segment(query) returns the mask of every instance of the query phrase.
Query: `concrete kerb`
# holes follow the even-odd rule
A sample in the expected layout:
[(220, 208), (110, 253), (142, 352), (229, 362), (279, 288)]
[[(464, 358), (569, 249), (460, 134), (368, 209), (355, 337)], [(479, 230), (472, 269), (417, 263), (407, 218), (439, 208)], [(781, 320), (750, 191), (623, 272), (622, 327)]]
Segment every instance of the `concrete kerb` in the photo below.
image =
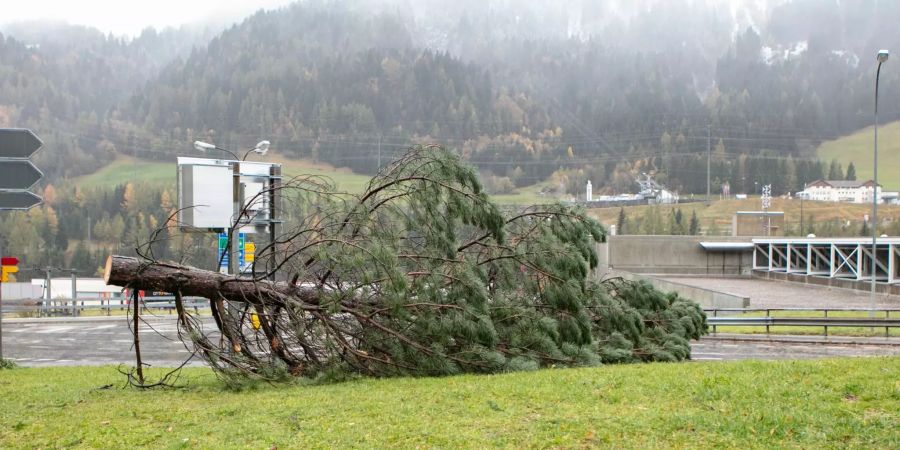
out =
[(835, 336), (793, 335), (759, 334), (725, 333), (712, 333), (701, 338), (703, 340), (741, 341), (768, 342), (831, 345), (835, 344), (844, 345), (867, 345), (890, 346), (900, 346), (900, 338), (890, 337)]

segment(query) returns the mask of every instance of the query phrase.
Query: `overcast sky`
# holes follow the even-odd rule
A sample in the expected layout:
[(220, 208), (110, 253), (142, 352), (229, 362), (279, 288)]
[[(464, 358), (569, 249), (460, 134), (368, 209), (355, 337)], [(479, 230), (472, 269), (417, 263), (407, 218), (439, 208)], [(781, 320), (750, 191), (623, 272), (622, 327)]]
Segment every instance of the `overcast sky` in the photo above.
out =
[(96, 27), (102, 31), (122, 35), (134, 36), (148, 26), (160, 28), (210, 20), (238, 20), (261, 8), (268, 9), (290, 3), (292, 0), (139, 0), (2, 0), (0, 8), (0, 23), (5, 23), (46, 19)]

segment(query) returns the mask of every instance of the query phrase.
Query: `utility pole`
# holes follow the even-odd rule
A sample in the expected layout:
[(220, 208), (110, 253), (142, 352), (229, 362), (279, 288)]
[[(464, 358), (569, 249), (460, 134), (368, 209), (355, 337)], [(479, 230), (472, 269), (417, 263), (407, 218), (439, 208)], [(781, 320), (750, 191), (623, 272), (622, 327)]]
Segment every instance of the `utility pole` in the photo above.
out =
[(888, 50), (880, 50), (877, 56), (878, 64), (876, 74), (874, 110), (874, 143), (873, 182), (872, 191), (873, 195), (872, 212), (872, 245), (871, 264), (872, 276), (870, 286), (870, 296), (869, 301), (870, 305), (869, 317), (874, 317), (876, 289), (877, 261), (877, 252), (878, 222), (877, 218), (878, 192), (878, 96), (881, 65), (888, 60), (889, 54)]
[(708, 133), (707, 146), (707, 193), (706, 195), (707, 199), (707, 205), (710, 205), (711, 191), (711, 135), (711, 127), (708, 123), (707, 129)]
[(281, 190), (281, 179), (282, 171), (281, 166), (272, 165), (270, 168), (269, 189), (269, 219), (268, 230), (269, 234), (270, 256), (268, 260), (266, 269), (269, 274), (269, 279), (275, 282), (275, 269), (277, 265), (276, 257), (277, 253), (276, 226), (283, 220), (278, 215), (280, 210)]
[(235, 161), (232, 166), (233, 172), (233, 217), (231, 230), (229, 231), (227, 251), (228, 253), (228, 274), (234, 276), (239, 276), (239, 263), (237, 259), (239, 252), (238, 241), (240, 233), (241, 227), (240, 223), (242, 218), (243, 196), (243, 191), (240, 180), (240, 161)]
[(71, 288), (72, 308), (71, 312), (73, 316), (79, 315), (79, 311), (77, 307), (77, 300), (78, 296), (77, 291), (77, 274), (76, 270), (72, 269), (71, 272)]
[(45, 313), (48, 317), (50, 315), (50, 311), (52, 295), (51, 290), (52, 280), (51, 267), (47, 266), (45, 269)]
[(378, 136), (378, 147), (377, 145), (378, 153), (378, 161), (377, 170), (381, 169), (382, 162), (381, 155), (381, 150), (382, 136), (380, 133)]

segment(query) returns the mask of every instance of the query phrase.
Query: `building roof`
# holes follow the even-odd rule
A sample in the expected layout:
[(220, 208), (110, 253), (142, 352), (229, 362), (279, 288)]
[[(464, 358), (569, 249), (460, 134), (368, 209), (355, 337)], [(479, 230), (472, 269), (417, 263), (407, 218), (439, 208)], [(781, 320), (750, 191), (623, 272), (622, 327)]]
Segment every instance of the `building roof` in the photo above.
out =
[(705, 250), (709, 252), (718, 252), (741, 251), (749, 251), (753, 249), (755, 244), (752, 242), (708, 242), (702, 241), (699, 245)]
[(837, 188), (853, 188), (868, 187), (873, 184), (873, 180), (823, 180), (819, 179), (806, 184), (806, 188), (818, 186)]

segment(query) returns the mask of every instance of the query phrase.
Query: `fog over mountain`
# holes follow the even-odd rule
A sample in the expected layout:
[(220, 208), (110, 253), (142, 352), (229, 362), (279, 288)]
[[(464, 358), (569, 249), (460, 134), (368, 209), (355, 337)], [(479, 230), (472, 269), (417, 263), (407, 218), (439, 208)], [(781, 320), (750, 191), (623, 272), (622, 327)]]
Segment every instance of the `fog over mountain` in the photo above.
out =
[[(50, 23), (4, 25), (0, 42), (0, 125), (33, 127), (55, 147), (54, 157), (42, 156), (51, 180), (88, 173), (120, 154), (168, 161), (198, 137), (239, 148), (267, 136), (276, 151), (290, 157), (309, 158), (371, 174), (377, 167), (377, 151), (397, 151), (414, 142), (441, 142), (460, 151), (500, 185), (522, 186), (555, 177), (574, 189), (589, 175), (601, 189), (626, 190), (635, 167), (649, 167), (673, 187), (691, 193), (704, 188), (693, 172), (705, 154), (707, 125), (716, 136), (718, 179), (745, 184), (759, 176), (738, 165), (742, 157), (808, 160), (818, 142), (870, 125), (875, 50), (900, 47), (900, 37), (891, 26), (900, 19), (900, 4), (876, 0), (839, 1), (801, 0), (746, 1), (662, 0), (635, 1), (444, 0), (311, 0), (257, 13), (220, 28), (187, 26), (159, 31), (149, 29), (134, 38), (115, 37), (84, 26)], [(897, 75), (888, 70), (883, 87), (885, 98), (897, 98)], [(898, 119), (899, 103), (886, 101), (883, 112), (887, 119)], [(779, 186), (786, 192), (803, 183), (805, 175)]]

